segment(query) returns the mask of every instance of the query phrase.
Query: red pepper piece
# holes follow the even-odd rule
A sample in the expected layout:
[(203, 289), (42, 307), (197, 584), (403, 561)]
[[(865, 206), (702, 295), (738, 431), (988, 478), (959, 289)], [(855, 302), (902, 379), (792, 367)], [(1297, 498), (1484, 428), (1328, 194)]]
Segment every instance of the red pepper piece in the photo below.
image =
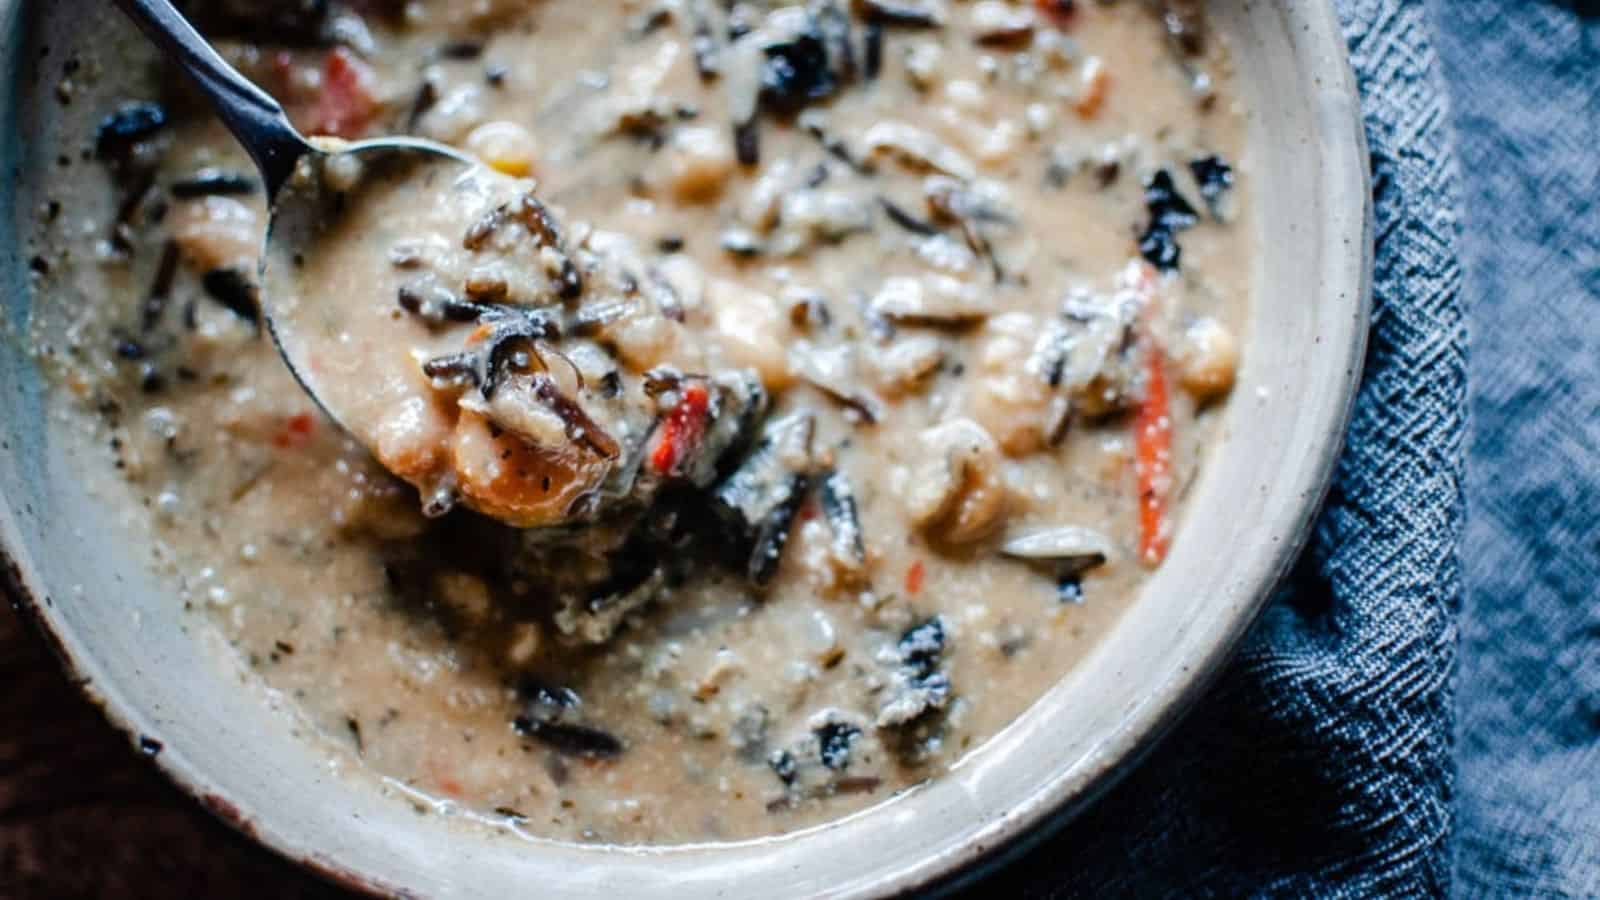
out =
[(664, 476), (673, 474), (692, 453), (703, 436), (709, 415), (709, 392), (705, 383), (691, 382), (683, 388), (681, 398), (662, 423), (656, 445), (650, 457), (650, 464), (656, 473)]

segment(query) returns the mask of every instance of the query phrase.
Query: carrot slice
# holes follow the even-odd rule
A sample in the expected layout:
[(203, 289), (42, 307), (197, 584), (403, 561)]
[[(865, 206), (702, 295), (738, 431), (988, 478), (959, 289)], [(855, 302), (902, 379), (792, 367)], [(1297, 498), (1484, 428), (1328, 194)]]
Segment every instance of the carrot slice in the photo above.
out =
[(1035, 0), (1034, 6), (1044, 18), (1060, 29), (1070, 25), (1076, 11), (1077, 4), (1072, 0)]
[(315, 427), (315, 418), (310, 413), (301, 413), (289, 417), (284, 421), (283, 426), (272, 438), (272, 444), (280, 449), (293, 449), (303, 447), (310, 441)]
[(1089, 119), (1096, 117), (1105, 105), (1110, 88), (1110, 74), (1103, 61), (1098, 57), (1090, 57), (1084, 64), (1079, 97), (1073, 104), (1074, 111), (1082, 118)]
[(908, 595), (915, 596), (921, 592), (925, 578), (925, 566), (922, 560), (917, 560), (912, 563), (907, 572), (905, 582), (905, 587)]
[(662, 424), (660, 436), (651, 456), (651, 467), (660, 475), (672, 475), (693, 451), (703, 435), (707, 422), (709, 410), (709, 392), (706, 384), (695, 382), (685, 386), (680, 401), (668, 414)]
[(379, 105), (375, 92), (376, 74), (370, 66), (345, 48), (339, 47), (331, 51), (324, 60), (321, 91), (313, 113), (311, 129), (314, 133), (353, 138), (362, 132), (378, 113)]
[(1170, 542), (1169, 506), (1171, 489), (1172, 435), (1166, 354), (1154, 337), (1147, 337), (1147, 373), (1145, 394), (1138, 408), (1135, 423), (1136, 466), (1140, 533), (1139, 556), (1147, 566), (1156, 566), (1165, 558)]

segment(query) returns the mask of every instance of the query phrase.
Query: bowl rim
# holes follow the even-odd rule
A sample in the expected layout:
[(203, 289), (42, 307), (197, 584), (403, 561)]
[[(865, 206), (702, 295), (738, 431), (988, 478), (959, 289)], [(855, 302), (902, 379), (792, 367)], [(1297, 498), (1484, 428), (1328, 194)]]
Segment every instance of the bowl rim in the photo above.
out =
[[(943, 896), (969, 886), (1042, 844), (1134, 770), (1207, 693), (1307, 542), (1340, 455), (1363, 369), (1371, 307), (1373, 220), (1369, 160), (1359, 94), (1332, 0), (1289, 4), (1321, 64), (1315, 70), (1330, 96), (1347, 102), (1348, 121), (1328, 127), (1321, 145), (1332, 182), (1345, 181), (1330, 193), (1330, 220), (1360, 233), (1360, 239), (1329, 248), (1327, 270), (1335, 276), (1321, 293), (1347, 291), (1356, 308), (1346, 322), (1344, 362), (1334, 382), (1341, 403), (1328, 409), (1322, 423), (1328, 436), (1299, 480), (1306, 489), (1270, 560), (1273, 576), (1248, 604), (1214, 629), (1203, 654), (1192, 660), (1186, 678), (1124, 716), (1121, 727), (1106, 741), (1096, 763), (1072, 777), (1059, 779), (1036, 790), (1019, 813), (986, 826), (981, 839), (943, 854), (930, 854), (906, 868), (887, 871), (865, 890), (873, 896), (924, 894)], [(142, 737), (118, 693), (99, 689), (100, 666), (55, 610), (37, 570), (26, 561), (16, 515), (9, 500), (0, 494), (0, 594), (45, 643), (74, 685), (136, 752)], [(227, 798), (206, 788), (212, 781), (184, 758), (143, 753), (164, 775), (209, 812), (266, 849), (340, 887), (374, 895), (412, 897), (416, 893), (333, 858), (296, 847), (271, 830), (259, 831), (251, 817)], [(0, 0), (0, 21), (17, 13), (17, 0)]]

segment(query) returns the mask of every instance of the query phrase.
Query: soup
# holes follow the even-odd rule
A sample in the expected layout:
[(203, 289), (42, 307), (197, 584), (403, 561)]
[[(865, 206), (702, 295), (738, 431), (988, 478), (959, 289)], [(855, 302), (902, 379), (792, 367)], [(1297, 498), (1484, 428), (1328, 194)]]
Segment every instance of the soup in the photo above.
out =
[[(305, 131), (345, 138), (407, 132), (457, 145), (483, 162), (479, 170), (424, 181), (382, 170), (331, 173), (361, 194), (285, 279), (256, 276), (266, 208), (246, 158), (173, 74), (98, 120), (92, 175), (61, 179), (39, 221), (37, 348), (61, 384), (55, 414), (99, 462), (84, 472), (172, 580), (175, 600), (220, 633), (329, 745), (420, 808), (457, 808), (544, 837), (636, 845), (732, 840), (797, 830), (880, 802), (945, 770), (1019, 715), (1093, 647), (1177, 537), (1184, 493), (1197, 476), (1233, 382), (1254, 254), (1242, 128), (1227, 56), (1194, 4), (1006, 2), (616, 3), (602, 10), (571, 0), (214, 6), (197, 17), (236, 65), (280, 98)], [(365, 447), (319, 411), (263, 332), (261, 290), (313, 309), (311, 384), (362, 398), (343, 425), (378, 438)]]

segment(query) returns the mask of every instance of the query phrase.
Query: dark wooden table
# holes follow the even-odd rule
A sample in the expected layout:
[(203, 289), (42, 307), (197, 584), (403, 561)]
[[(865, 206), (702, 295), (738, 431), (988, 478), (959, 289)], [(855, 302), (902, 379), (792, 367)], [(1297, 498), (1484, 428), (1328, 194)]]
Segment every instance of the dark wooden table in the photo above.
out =
[(188, 900), (280, 898), (341, 898), (345, 896), (253, 844), (213, 818), (131, 749), (69, 683), (39, 636), (0, 601), (0, 830), (0, 899), (73, 898)]

